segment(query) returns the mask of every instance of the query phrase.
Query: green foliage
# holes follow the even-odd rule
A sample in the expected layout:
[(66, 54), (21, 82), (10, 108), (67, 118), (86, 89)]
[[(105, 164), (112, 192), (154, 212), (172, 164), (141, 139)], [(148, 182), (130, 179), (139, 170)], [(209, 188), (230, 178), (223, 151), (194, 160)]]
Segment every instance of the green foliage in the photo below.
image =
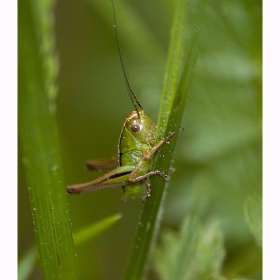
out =
[(105, 218), (98, 222), (96, 222), (81, 229), (76, 233), (74, 235), (75, 245), (79, 245), (86, 242), (91, 239), (99, 235), (109, 228), (119, 220), (122, 216), (120, 214), (116, 214), (109, 217)]
[[(76, 233), (74, 235), (75, 245), (80, 245), (90, 240), (91, 240), (105, 231), (117, 222), (121, 218), (121, 214), (117, 214), (104, 218), (97, 222), (95, 222), (81, 229)], [(19, 262), (19, 268), (18, 275), (20, 280), (29, 279), (30, 276), (35, 267), (38, 253), (37, 246), (33, 245), (22, 257)]]
[(29, 279), (30, 276), (33, 270), (34, 269), (38, 251), (36, 245), (33, 245), (22, 257), (19, 262), (18, 269), (18, 279), (21, 280)]
[(251, 231), (255, 238), (257, 243), (261, 246), (262, 244), (262, 200), (260, 195), (249, 195), (248, 196), (245, 201), (245, 210), (244, 208), (246, 220)]
[[(261, 279), (262, 254), (261, 245), (262, 101), (261, 67), (262, 63), (262, 2), (249, 0), (225, 1), (207, 1), (202, 25), (197, 46), (188, 57), (194, 33), (192, 28), (197, 18), (191, 7), (187, 6), (187, 31), (170, 39), (174, 53), (167, 52), (171, 29), (181, 33), (180, 17), (184, 18), (183, 8), (177, 15), (177, 30), (174, 18), (177, 1), (115, 0), (118, 31), (123, 57), (129, 80), (147, 115), (156, 120), (160, 104), (158, 138), (162, 138), (168, 131), (176, 130), (176, 137), (161, 149), (162, 157), (157, 158), (155, 164), (166, 172), (171, 164), (173, 172), (166, 193), (160, 178), (152, 178), (152, 198), (143, 206), (141, 202), (142, 194), (134, 200), (120, 203), (121, 189), (112, 189), (75, 197), (68, 196), (64, 191), (67, 185), (89, 181), (99, 176), (84, 170), (83, 166), (86, 160), (110, 157), (117, 153), (117, 142), (124, 119), (133, 108), (127, 95), (120, 66), (113, 30), (113, 19), (110, 1), (74, 1), (58, 1), (53, 11), (53, 1), (19, 2), (19, 130), (20, 134), (19, 159), (19, 254), (23, 255), (34, 241), (36, 235), (41, 262), (48, 261), (42, 266), (45, 279), (46, 268), (51, 265), (50, 273), (59, 270), (56, 262), (57, 250), (67, 247), (67, 251), (59, 252), (63, 267), (72, 268), (68, 273), (73, 272), (77, 263), (80, 269), (80, 279), (120, 279), (124, 273), (130, 250), (137, 245), (142, 254), (128, 261), (129, 269), (137, 268), (137, 275), (143, 274), (144, 266), (153, 260), (152, 249), (157, 246), (154, 239), (157, 232), (160, 244), (156, 251), (156, 272), (153, 266), (146, 275), (149, 280), (170, 275), (171, 271), (165, 274), (163, 264), (167, 260), (173, 273), (184, 274), (184, 263), (190, 264), (197, 259), (198, 267), (189, 271), (194, 277), (202, 273), (227, 279)], [(74, 249), (66, 199), (68, 200), (74, 232), (115, 213), (122, 213), (123, 218), (110, 229)], [(181, 113), (171, 108), (185, 102), (187, 96), (186, 110), (180, 123)], [(171, 97), (179, 87), (186, 96), (178, 99)], [(178, 244), (187, 244), (194, 239), (193, 245), (188, 247), (185, 254)], [(178, 263), (164, 253), (177, 251)], [(186, 62), (193, 64), (198, 52), (196, 67), (183, 68)], [(139, 240), (137, 244), (133, 240), (137, 224)], [(164, 99), (167, 103), (160, 105), (161, 91), (166, 93)], [(216, 260), (211, 259), (214, 247), (219, 253)], [(157, 252), (162, 252), (168, 259), (161, 260)], [(195, 1), (178, 1), (191, 6)], [(53, 99), (60, 85), (55, 105)], [(65, 184), (62, 176), (62, 163), (65, 176)], [(32, 222), (32, 214), (35, 222), (35, 234)], [(40, 275), (34, 275), (32, 279), (40, 279)], [(164, 71), (175, 74), (164, 76)], [(185, 131), (178, 131), (180, 124)], [(56, 117), (52, 116), (56, 105)], [(142, 210), (140, 224), (138, 217)], [(193, 251), (193, 258), (187, 258)], [(174, 157), (172, 153), (176, 141)], [(206, 239), (206, 231), (211, 239)], [(182, 75), (191, 78), (181, 79)], [(59, 76), (57, 62), (59, 58)]]
[(162, 280), (174, 279), (183, 280), (198, 280), (205, 279), (222, 280), (226, 278), (222, 276), (222, 268), (225, 252), (223, 234), (219, 227), (217, 221), (211, 221), (203, 225), (195, 218), (191, 217), (187, 217), (181, 226), (179, 233), (172, 230), (166, 230), (162, 236), (162, 245), (157, 249), (155, 257), (155, 267)]

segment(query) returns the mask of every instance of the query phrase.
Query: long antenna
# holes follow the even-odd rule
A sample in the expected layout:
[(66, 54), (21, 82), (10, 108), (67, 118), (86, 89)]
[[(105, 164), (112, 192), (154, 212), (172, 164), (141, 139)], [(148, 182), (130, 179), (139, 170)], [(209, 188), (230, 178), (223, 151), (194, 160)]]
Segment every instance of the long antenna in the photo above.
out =
[(125, 80), (129, 95), (134, 106), (137, 112), (139, 118), (140, 118), (139, 111), (139, 110), (143, 110), (143, 108), (138, 100), (135, 95), (128, 80), (124, 65), (121, 52), (120, 46), (118, 38), (116, 23), (115, 9), (113, 0), (111, 0), (113, 11), (114, 24), (114, 28), (115, 36), (119, 54), (121, 64), (123, 73), (125, 78)]

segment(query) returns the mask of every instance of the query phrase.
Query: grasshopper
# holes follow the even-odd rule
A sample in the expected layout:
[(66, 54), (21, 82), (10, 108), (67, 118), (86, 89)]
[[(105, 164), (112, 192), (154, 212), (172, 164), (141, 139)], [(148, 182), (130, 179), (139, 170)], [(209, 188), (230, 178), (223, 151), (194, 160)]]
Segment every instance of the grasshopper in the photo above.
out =
[(117, 164), (118, 166), (104, 175), (93, 181), (76, 185), (68, 186), (66, 191), (70, 194), (79, 194), (104, 189), (118, 187), (122, 187), (124, 197), (134, 198), (141, 190), (143, 182), (146, 187), (146, 193), (142, 200), (143, 204), (151, 195), (151, 188), (148, 179), (150, 176), (159, 175), (167, 182), (167, 175), (159, 170), (150, 170), (153, 156), (157, 150), (173, 136), (175, 132), (169, 132), (166, 137), (156, 143), (156, 134), (157, 128), (153, 121), (145, 114), (143, 108), (134, 93), (128, 80), (121, 53), (117, 32), (115, 11), (113, 1), (111, 0), (112, 4), (114, 21), (114, 31), (122, 69), (130, 98), (134, 106), (135, 110), (129, 113), (124, 122), (121, 132), (118, 144), (118, 156), (109, 160), (93, 161), (89, 161), (87, 164), (88, 169), (98, 171), (105, 171)]

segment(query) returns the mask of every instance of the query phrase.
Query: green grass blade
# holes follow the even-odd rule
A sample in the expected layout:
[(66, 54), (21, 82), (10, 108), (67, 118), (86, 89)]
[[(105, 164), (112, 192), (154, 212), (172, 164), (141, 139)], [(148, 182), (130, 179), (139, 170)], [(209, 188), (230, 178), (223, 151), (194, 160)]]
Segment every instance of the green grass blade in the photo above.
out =
[[(75, 245), (80, 245), (97, 236), (102, 233), (113, 225), (122, 218), (122, 215), (118, 213), (119, 214), (112, 215), (92, 224), (81, 229), (76, 233), (74, 235)], [(33, 245), (24, 255), (19, 262), (19, 268), (18, 272), (19, 280), (23, 280), (28, 279), (35, 266), (38, 253), (37, 246)]]
[[(29, 194), (32, 213), (41, 269), (44, 279), (76, 279), (77, 277), (74, 246), (68, 209), (65, 192), (56, 124), (51, 109), (48, 93), (55, 88), (53, 79), (52, 84), (45, 85), (51, 81), (46, 74), (48, 71), (45, 67), (47, 58), (42, 49), (44, 45), (43, 41), (44, 36), (52, 37), (49, 33), (52, 29), (52, 14), (53, 1), (45, 1), (46, 7), (38, 10), (41, 14), (34, 17), (35, 3), (27, 0), (19, 2), (19, 79), (18, 83), (19, 95), (19, 124), (20, 144), (22, 148), (22, 157)], [(49, 19), (41, 25), (37, 20), (44, 19)], [(48, 28), (40, 28), (46, 24)], [(49, 39), (48, 44), (54, 44)], [(53, 69), (58, 66), (53, 65)]]
[[(199, 34), (204, 9), (205, 1), (200, 1), (198, 5), (190, 8), (189, 1), (179, 0), (175, 14), (171, 38), (171, 43), (169, 49), (169, 54), (165, 76), (164, 86), (161, 106), (159, 115), (158, 130), (158, 139), (162, 138), (170, 131), (177, 131), (168, 145), (164, 145), (161, 150), (162, 157), (156, 157), (155, 162), (156, 169), (165, 171), (169, 170), (171, 161), (180, 124), (184, 109), (191, 76), (195, 65)], [(154, 176), (151, 180), (152, 192), (152, 197), (147, 202), (142, 212), (130, 253), (123, 279), (140, 279), (143, 277), (155, 238), (161, 216), (161, 205), (163, 196), (164, 184), (164, 180), (158, 176)], [(191, 14), (194, 19), (190, 24), (189, 18)]]
[(37, 255), (37, 246), (34, 244), (24, 255), (19, 262), (18, 271), (18, 280), (23, 280), (28, 279), (35, 266), (36, 259)]
[(76, 233), (74, 235), (75, 245), (79, 245), (95, 237), (110, 227), (122, 218), (122, 214), (116, 214), (105, 218), (100, 221), (85, 227), (81, 229)]

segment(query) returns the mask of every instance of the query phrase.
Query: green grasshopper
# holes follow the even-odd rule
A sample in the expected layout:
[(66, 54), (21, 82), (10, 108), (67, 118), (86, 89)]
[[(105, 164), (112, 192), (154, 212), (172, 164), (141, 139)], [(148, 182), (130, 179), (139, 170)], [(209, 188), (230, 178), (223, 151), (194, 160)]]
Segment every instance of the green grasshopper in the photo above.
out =
[(120, 136), (118, 146), (118, 156), (109, 160), (91, 161), (87, 162), (87, 167), (92, 170), (99, 171), (105, 171), (117, 164), (118, 166), (99, 178), (91, 182), (68, 186), (67, 190), (69, 194), (79, 194), (104, 189), (118, 187), (122, 187), (124, 197), (134, 198), (141, 190), (143, 182), (146, 187), (146, 193), (142, 200), (143, 202), (151, 196), (151, 190), (148, 178), (153, 175), (159, 175), (167, 181), (167, 175), (158, 170), (150, 170), (153, 156), (157, 150), (173, 136), (175, 132), (169, 132), (166, 137), (156, 143), (156, 134), (157, 128), (154, 123), (144, 112), (143, 108), (137, 99), (129, 83), (124, 66), (117, 34), (115, 11), (113, 1), (112, 2), (114, 21), (114, 29), (116, 41), (123, 73), (130, 97), (135, 109), (126, 118)]

